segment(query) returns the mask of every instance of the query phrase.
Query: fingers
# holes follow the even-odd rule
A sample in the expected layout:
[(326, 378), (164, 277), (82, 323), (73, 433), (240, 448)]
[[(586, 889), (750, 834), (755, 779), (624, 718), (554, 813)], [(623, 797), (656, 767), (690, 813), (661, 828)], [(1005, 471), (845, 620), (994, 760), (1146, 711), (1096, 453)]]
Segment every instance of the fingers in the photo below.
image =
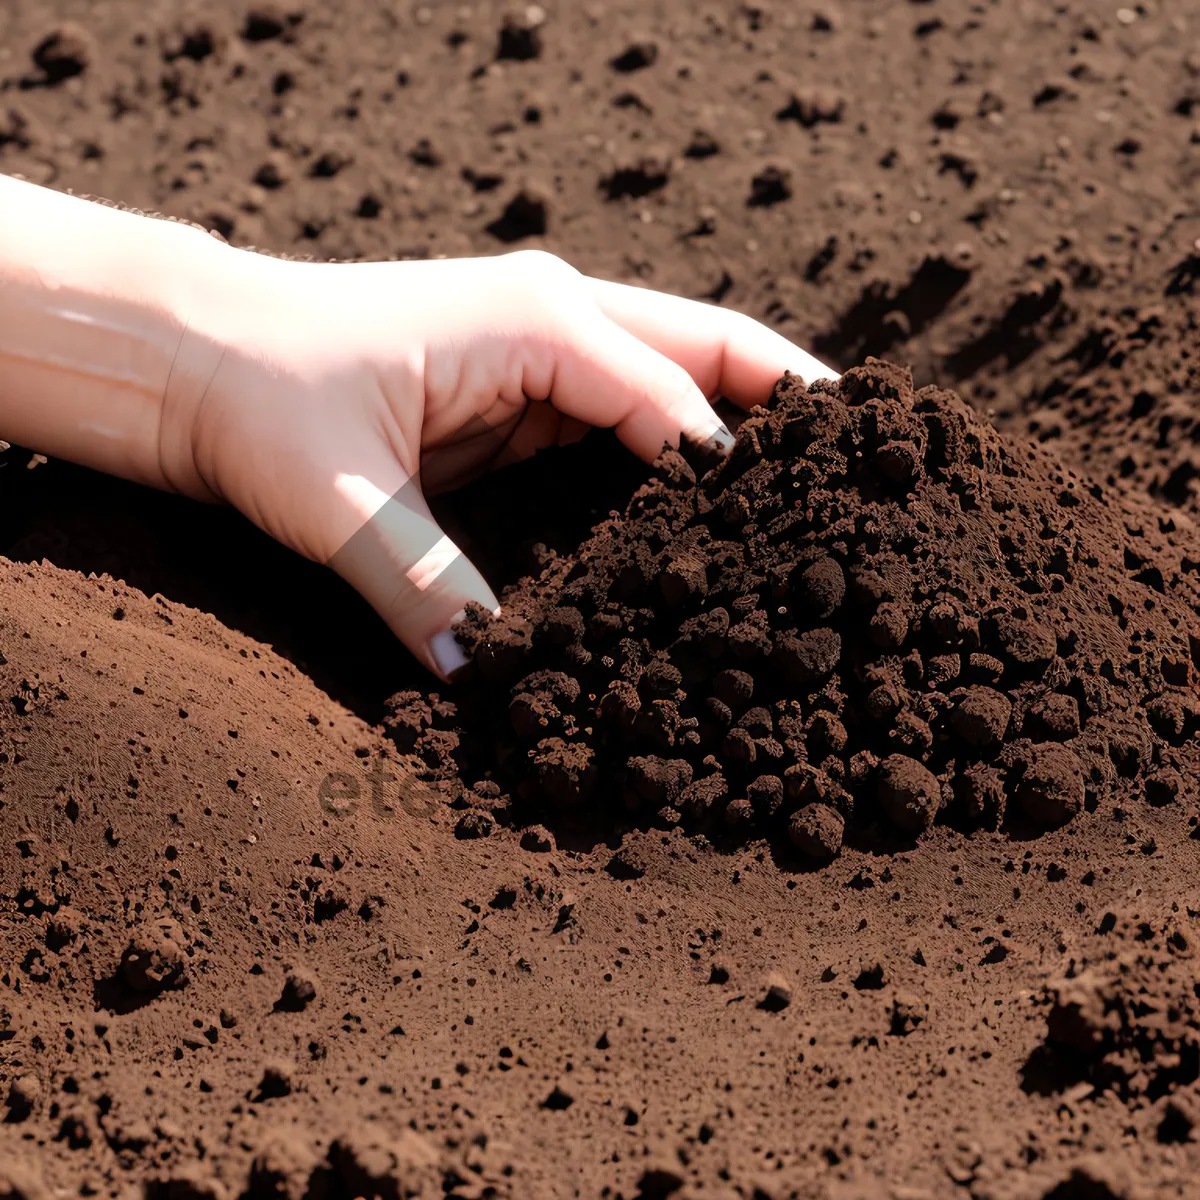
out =
[(438, 526), (427, 505), (417, 478), (406, 478), (397, 466), (383, 486), (360, 475), (339, 475), (335, 481), (334, 502), (344, 510), (336, 515), (338, 525), (353, 530), (327, 563), (360, 592), (419, 660), (443, 680), (451, 680), (468, 662), (451, 629), (469, 602), (476, 602), (497, 614), (499, 603), (481, 575)]
[[(705, 442), (723, 452), (733, 447), (733, 436), (714, 413), (706, 397), (686, 370), (596, 309), (571, 324), (555, 350), (552, 391), (553, 406), (570, 420), (574, 429), (578, 423), (613, 428), (624, 444), (646, 461), (652, 461), (667, 443), (678, 447), (681, 433), (696, 441)], [(528, 393), (537, 396), (541, 388)]]
[(735, 311), (634, 286), (595, 279), (586, 280), (601, 310), (615, 323), (683, 368), (707, 398), (722, 395), (745, 408), (768, 401), (776, 381), (788, 370), (810, 383), (818, 378), (837, 379), (837, 372), (765, 325)]

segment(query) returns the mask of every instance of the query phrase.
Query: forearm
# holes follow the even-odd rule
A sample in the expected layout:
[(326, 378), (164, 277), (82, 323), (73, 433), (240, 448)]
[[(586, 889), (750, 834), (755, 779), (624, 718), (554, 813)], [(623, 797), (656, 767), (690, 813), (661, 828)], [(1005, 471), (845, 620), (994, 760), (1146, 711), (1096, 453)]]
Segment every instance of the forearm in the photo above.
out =
[(179, 486), (163, 474), (160, 440), (163, 402), (174, 371), (204, 371), (193, 352), (186, 363), (178, 361), (183, 332), (196, 313), (219, 303), (212, 263), (218, 254), (242, 255), (193, 227), (123, 211), (0, 175), (0, 438), (155, 487)]

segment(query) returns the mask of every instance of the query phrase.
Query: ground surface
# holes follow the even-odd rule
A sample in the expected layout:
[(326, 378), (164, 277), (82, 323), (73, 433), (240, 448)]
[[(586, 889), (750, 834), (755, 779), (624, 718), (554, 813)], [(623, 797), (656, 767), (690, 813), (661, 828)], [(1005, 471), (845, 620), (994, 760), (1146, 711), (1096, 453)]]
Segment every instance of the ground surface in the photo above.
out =
[[(1195, 745), (1197, 296), (1200, 273), (1200, 24), (1186, 3), (1103, 8), (1010, 3), (552, 4), (540, 24), (490, 4), (284, 6), (0, 2), (0, 170), (213, 226), (235, 243), (329, 258), (481, 253), (539, 244), (592, 272), (713, 299), (759, 316), (846, 369), (871, 354), (912, 365), (916, 384), (952, 388), (1022, 444), (978, 433), (987, 454), (948, 483), (930, 421), (955, 400), (885, 396), (880, 416), (901, 451), (868, 439), (863, 479), (818, 460), (855, 531), (842, 550), (831, 505), (815, 512), (822, 552), (876, 554), (861, 515), (898, 530), (910, 563), (971, 489), (971, 471), (991, 471), (1016, 508), (963, 518), (979, 557), (950, 556), (962, 607), (1027, 604), (1055, 643), (932, 646), (927, 573), (902, 597), (853, 590), (844, 613), (815, 621), (873, 649), (770, 695), (843, 720), (847, 743), (816, 763), (847, 840), (828, 864), (796, 858), (778, 827), (722, 822), (720, 838), (640, 767), (646, 811), (617, 802), (627, 779), (609, 741), (589, 743), (612, 774), (590, 828), (542, 794), (460, 792), (513, 766), (464, 739), (462, 780), (446, 769), (444, 736), (422, 742), (425, 780), (410, 784), (414, 701), (387, 698), (426, 685), (359, 602), (326, 573), (274, 549), (237, 519), (11, 452), (3, 460), (0, 776), (0, 1195), (406, 1196), (1076, 1197), (1195, 1195), (1200, 1029), (1194, 960), (1197, 933)], [(452, 499), (445, 518), (499, 587), (559, 555), (548, 582), (512, 594), (532, 614), (594, 522), (626, 507), (646, 472), (597, 439)], [(938, 823), (897, 840), (872, 755), (895, 733), (948, 787)], [(955, 687), (969, 682), (1015, 699), (999, 750), (956, 751)], [(1001, 818), (954, 778), (993, 765), (1023, 813), (1065, 796), (1072, 819), (1050, 831)], [(435, 733), (454, 733), (479, 696), (520, 681), (488, 678), (427, 710)], [(730, 799), (770, 804), (769, 771), (729, 771)], [(1072, 744), (1081, 775), (1049, 770), (1029, 745)], [(679, 712), (708, 699), (702, 670), (680, 679)], [(777, 502), (780, 481), (744, 486), (748, 512)], [(702, 774), (704, 746), (653, 753)], [(1073, 698), (1081, 729), (1061, 702), (1020, 726), (1044, 692)], [(808, 726), (795, 746), (776, 738), (795, 766), (811, 760)], [(645, 497), (613, 536), (639, 538)], [(650, 650), (670, 650), (650, 617)], [(505, 500), (504, 540), (489, 521)], [(579, 649), (605, 653), (590, 627)]]

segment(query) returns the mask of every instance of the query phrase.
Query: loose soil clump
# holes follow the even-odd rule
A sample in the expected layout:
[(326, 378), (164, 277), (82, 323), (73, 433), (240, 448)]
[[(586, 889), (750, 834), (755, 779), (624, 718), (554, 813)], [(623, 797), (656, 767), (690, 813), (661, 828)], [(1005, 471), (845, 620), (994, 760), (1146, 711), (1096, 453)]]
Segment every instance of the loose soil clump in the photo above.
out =
[(500, 819), (560, 826), (600, 814), (612, 832), (638, 825), (683, 829), (724, 847), (784, 836), (803, 854), (825, 860), (848, 838), (876, 844), (919, 834), (937, 821), (1048, 830), (1123, 795), (1145, 791), (1152, 772), (1176, 770), (1200, 714), (1194, 687), (1195, 613), (1166, 587), (1180, 563), (1138, 544), (1119, 498), (1038, 452), (1002, 437), (949, 390), (914, 387), (908, 371), (871, 359), (835, 384), (781, 379), (769, 403), (743, 421), (730, 459), (714, 466), (693, 447), (665, 452), (624, 513), (601, 523), (573, 555), (561, 556), (506, 595), (501, 618), (475, 616), (463, 636), (476, 668), (441, 718), (414, 693), (393, 698), (392, 735), (432, 782), (472, 781), (455, 800)]

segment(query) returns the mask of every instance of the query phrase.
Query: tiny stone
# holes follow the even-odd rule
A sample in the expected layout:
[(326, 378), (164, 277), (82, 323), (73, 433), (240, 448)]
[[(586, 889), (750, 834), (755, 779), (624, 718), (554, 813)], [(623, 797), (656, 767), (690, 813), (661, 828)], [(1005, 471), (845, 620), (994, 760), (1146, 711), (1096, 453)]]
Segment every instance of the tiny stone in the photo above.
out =
[(791, 1004), (793, 996), (793, 990), (791, 984), (780, 974), (773, 972), (767, 976), (765, 991), (757, 1006), (761, 1010), (774, 1013), (780, 1012)]
[(805, 855), (815, 859), (831, 858), (837, 855), (841, 848), (845, 825), (845, 820), (837, 810), (826, 804), (812, 802), (794, 813), (788, 826), (788, 836), (793, 845)]

